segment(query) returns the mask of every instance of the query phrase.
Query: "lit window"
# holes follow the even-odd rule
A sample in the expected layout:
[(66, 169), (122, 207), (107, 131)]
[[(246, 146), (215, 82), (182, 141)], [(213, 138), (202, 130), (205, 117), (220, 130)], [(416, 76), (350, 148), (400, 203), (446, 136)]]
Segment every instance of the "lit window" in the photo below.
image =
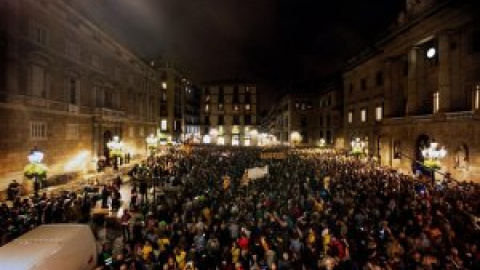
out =
[(167, 89), (167, 83), (166, 82), (162, 82), (162, 89)]
[(250, 111), (251, 107), (250, 104), (245, 104), (245, 110)]
[(353, 113), (354, 112), (350, 111), (348, 113), (348, 123), (352, 123), (353, 121)]
[(377, 106), (376, 109), (376, 121), (381, 121), (383, 118), (383, 106)]
[(166, 119), (162, 119), (161, 122), (161, 129), (162, 131), (166, 131), (167, 129), (167, 121)]
[(235, 104), (234, 106), (234, 110), (237, 111), (239, 111), (239, 107), (238, 104)]
[(207, 112), (208, 114), (209, 110), (209, 104), (205, 104), (205, 112)]
[(480, 108), (480, 85), (476, 85), (476, 87), (474, 95), (474, 108), (475, 110), (479, 110)]
[(135, 131), (134, 127), (129, 127), (129, 137), (135, 137), (135, 132), (133, 131)]
[(139, 136), (142, 136), (140, 137), (144, 136), (144, 127), (140, 127), (139, 130)]
[(37, 140), (42, 139), (46, 139), (47, 137), (47, 124), (44, 122), (30, 122), (30, 135), (31, 139)]
[(223, 103), (219, 103), (218, 105), (218, 109), (219, 111), (223, 111), (224, 105)]
[(223, 135), (224, 133), (224, 126), (220, 125), (219, 127), (218, 125), (218, 133), (219, 135)]
[(433, 113), (435, 113), (439, 111), (439, 109), (440, 97), (438, 92), (437, 92), (433, 94)]
[(361, 112), (361, 122), (366, 122), (367, 118), (367, 113), (366, 109), (362, 109)]

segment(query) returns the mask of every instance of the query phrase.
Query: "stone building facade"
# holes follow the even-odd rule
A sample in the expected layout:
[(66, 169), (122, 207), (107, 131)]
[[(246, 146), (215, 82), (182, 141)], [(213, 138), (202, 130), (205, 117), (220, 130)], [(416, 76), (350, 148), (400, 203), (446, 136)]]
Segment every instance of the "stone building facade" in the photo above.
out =
[(314, 145), (321, 146), (320, 141), (322, 138), (324, 141), (326, 146), (330, 146), (340, 148), (344, 148), (343, 123), (343, 99), (342, 84), (336, 80), (322, 86), (321, 88), (319, 100), (319, 118), (318, 116), (319, 126), (318, 137), (314, 141)]
[(424, 161), (420, 150), (434, 141), (445, 147), (448, 152), (447, 156), (443, 159), (441, 173), (450, 172), (455, 179), (480, 181), (480, 32), (478, 11), (475, 7), (474, 1), (448, 0), (423, 0), (406, 2), (406, 10), (399, 15), (398, 20), (390, 33), (369, 50), (352, 60), (343, 74), (344, 86), (344, 116), (345, 138), (347, 143), (357, 137), (365, 141), (367, 146), (365, 151), (367, 155), (378, 157), (382, 164), (391, 166), (412, 174), (415, 163)]
[(68, 5), (66, 1), (57, 0), (45, 1), (14, 0), (16, 1), (0, 1), (0, 124), (0, 183), (14, 179), (21, 179), (21, 171), (27, 163), (27, 156), (32, 149), (36, 147), (46, 155), (44, 161), (49, 168), (49, 175), (60, 174), (71, 171), (84, 171), (94, 168), (94, 160), (99, 157), (108, 155), (106, 144), (114, 136), (118, 136), (124, 141), (127, 151), (133, 155), (146, 153), (145, 137), (151, 132), (155, 132), (158, 124), (160, 81), (156, 72), (130, 51), (113, 39)]
[(191, 106), (186, 105), (192, 105), (192, 90), (190, 82), (186, 78), (183, 72), (172, 64), (160, 62), (154, 66), (160, 76), (161, 80), (160, 116), (160, 128), (161, 136), (167, 136), (173, 141), (184, 141), (187, 127), (186, 119), (187, 111)]
[(287, 145), (291, 144), (291, 137), (292, 133), (297, 132), (302, 136), (301, 145), (313, 145), (317, 144), (320, 138), (320, 132), (319, 95), (316, 93), (290, 93), (285, 95), (271, 108), (266, 117), (263, 125), (265, 130), (269, 133), (275, 136), (278, 142), (283, 145)]
[(257, 129), (258, 122), (257, 115), (257, 90), (255, 85), (248, 83), (226, 82), (219, 82), (204, 85), (202, 94), (201, 107), (201, 118), (202, 126), (201, 135), (203, 143), (215, 143), (221, 145), (246, 146), (255, 145), (256, 141), (251, 131)]

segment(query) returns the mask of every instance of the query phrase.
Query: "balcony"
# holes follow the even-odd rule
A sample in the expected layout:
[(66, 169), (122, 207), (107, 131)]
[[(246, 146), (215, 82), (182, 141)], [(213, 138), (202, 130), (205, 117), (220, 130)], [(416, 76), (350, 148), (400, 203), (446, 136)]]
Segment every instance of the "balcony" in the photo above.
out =
[(96, 108), (95, 111), (96, 118), (99, 120), (115, 120), (117, 121), (126, 119), (126, 112), (124, 111), (111, 109), (109, 108)]

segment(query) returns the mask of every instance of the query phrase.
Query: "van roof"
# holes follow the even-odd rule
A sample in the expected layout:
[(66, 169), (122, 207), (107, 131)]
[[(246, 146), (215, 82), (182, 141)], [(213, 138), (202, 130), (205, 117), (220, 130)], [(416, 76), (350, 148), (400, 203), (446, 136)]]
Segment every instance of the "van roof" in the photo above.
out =
[(36, 228), (26, 233), (13, 241), (15, 243), (37, 242), (40, 243), (62, 243), (74, 237), (85, 230), (89, 230), (88, 225), (78, 224), (52, 224), (48, 225), (43, 225)]
[(4, 246), (0, 247), (0, 269), (16, 270), (35, 269), (55, 269), (51, 266), (64, 262), (49, 261), (47, 266), (45, 265), (46, 261), (64, 250), (66, 245), (71, 245), (70, 241), (78, 241), (78, 238), (86, 238), (87, 233), (91, 234), (89, 226), (81, 224), (53, 224), (49, 225), (42, 225), (26, 233), (15, 240), (9, 243)]

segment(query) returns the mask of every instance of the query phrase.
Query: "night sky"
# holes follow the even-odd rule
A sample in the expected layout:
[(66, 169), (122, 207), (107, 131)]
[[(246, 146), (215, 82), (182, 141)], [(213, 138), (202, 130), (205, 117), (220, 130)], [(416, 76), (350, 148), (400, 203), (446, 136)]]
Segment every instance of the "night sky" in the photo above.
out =
[(160, 55), (179, 64), (194, 82), (199, 83), (207, 81), (237, 78), (253, 81), (278, 89), (284, 89), (293, 83), (318, 80), (341, 68), (347, 59), (371, 45), (394, 22), (397, 15), (404, 7), (404, 0), (351, 0), (347, 1), (305, 0), (64, 0), (70, 2), (106, 31), (135, 51), (141, 57), (148, 60)]

